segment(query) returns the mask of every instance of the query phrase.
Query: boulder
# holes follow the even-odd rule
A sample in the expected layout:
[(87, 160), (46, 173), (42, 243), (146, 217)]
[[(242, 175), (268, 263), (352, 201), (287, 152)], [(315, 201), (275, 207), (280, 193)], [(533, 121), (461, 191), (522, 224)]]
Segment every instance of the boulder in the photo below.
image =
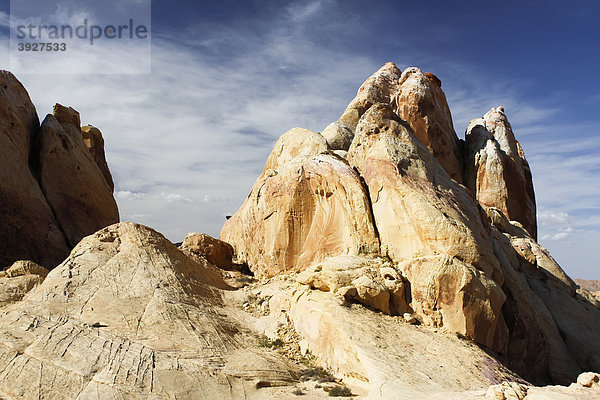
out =
[(505, 381), (500, 384), (491, 386), (488, 389), (486, 393), (486, 400), (524, 400), (527, 396), (528, 387), (526, 385), (516, 382), (507, 382)]
[(596, 387), (600, 390), (600, 374), (591, 372), (587, 372), (580, 374), (577, 379), (577, 384), (578, 384), (582, 386), (590, 388), (592, 387)]
[(0, 273), (0, 308), (19, 301), (30, 291), (42, 283), (49, 271), (37, 264), (28, 260), (21, 260), (16, 262), (11, 266)]
[(74, 246), (84, 237), (102, 228), (119, 221), (119, 212), (109, 184), (87, 147), (81, 132), (79, 115), (75, 110), (57, 104), (54, 108), (54, 115), (46, 115), (36, 139), (36, 163), (39, 169), (39, 183), (52, 210), (70, 246)]
[(191, 252), (197, 255), (204, 256), (209, 262), (218, 267), (225, 269), (232, 269), (233, 267), (232, 259), (233, 255), (233, 248), (230, 244), (214, 238), (206, 234), (200, 233), (189, 233), (184, 240), (181, 246), (183, 250)]
[(317, 133), (304, 130), (293, 130), (280, 137), (267, 161), (265, 169), (242, 206), (223, 226), (220, 239), (233, 245), (237, 263), (247, 263), (250, 269), (259, 276), (273, 276), (283, 272), (302, 271), (314, 263), (331, 256), (342, 255), (375, 254), (379, 252), (379, 244), (372, 221), (367, 195), (359, 176), (343, 159), (328, 153), (325, 139)]
[(337, 256), (316, 263), (296, 277), (296, 281), (308, 285), (312, 288), (330, 292), (343, 296), (346, 300), (357, 301), (375, 310), (392, 315), (402, 315), (408, 311), (407, 297), (408, 287), (400, 272), (392, 262), (381, 258), (371, 258), (363, 256)]
[(50, 268), (58, 264), (68, 255), (69, 247), (36, 179), (34, 163), (30, 164), (33, 145), (34, 136), (39, 126), (37, 114), (26, 90), (10, 72), (0, 70), (0, 166), (0, 221), (0, 267), (8, 266), (18, 260), (29, 259)]
[(327, 143), (332, 150), (338, 150), (347, 151), (351, 143), (354, 136), (353, 131), (349, 128), (336, 121), (327, 126), (320, 134), (326, 139)]
[(466, 148), (465, 183), (473, 192), (479, 202), (486, 207), (494, 207), (502, 211), (508, 219), (520, 222), (535, 240), (537, 236), (537, 230), (535, 196), (530, 168), (525, 158), (523, 150), (515, 138), (511, 127), (502, 107), (492, 109), (481, 118), (471, 121), (466, 133)]
[(593, 381), (597, 382), (598, 374), (588, 372), (580, 374), (576, 383), (572, 383), (568, 386), (552, 386), (536, 387), (517, 382), (509, 381), (505, 381), (500, 384), (494, 385), (489, 387), (486, 393), (486, 399), (491, 400), (560, 400), (578, 399), (595, 400), (600, 399), (600, 387)]

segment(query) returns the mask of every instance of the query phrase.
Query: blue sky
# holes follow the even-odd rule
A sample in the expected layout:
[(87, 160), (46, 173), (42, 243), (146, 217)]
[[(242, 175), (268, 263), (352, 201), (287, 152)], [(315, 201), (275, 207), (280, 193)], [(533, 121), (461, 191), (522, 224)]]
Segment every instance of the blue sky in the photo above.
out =
[[(107, 158), (114, 174), (121, 217), (155, 227), (173, 240), (181, 240), (189, 230), (218, 235), (225, 214), (235, 212), (248, 193), (277, 137), (295, 125), (319, 131), (338, 118), (363, 81), (388, 60), (402, 68), (415, 65), (440, 77), (453, 114), (456, 131), (462, 137), (469, 120), (480, 117), (492, 107), (503, 105), (532, 167), (538, 204), (540, 240), (571, 276), (600, 280), (600, 266), (594, 253), (600, 238), (600, 29), (600, 2), (580, 0), (568, 3), (556, 1), (287, 1), (152, 1), (152, 75), (20, 75), (42, 117), (56, 101), (80, 110), (82, 121), (101, 128), (107, 141)], [(7, 66), (7, 33), (8, 3), (4, 2), (0, 20), (2, 44), (0, 61)]]

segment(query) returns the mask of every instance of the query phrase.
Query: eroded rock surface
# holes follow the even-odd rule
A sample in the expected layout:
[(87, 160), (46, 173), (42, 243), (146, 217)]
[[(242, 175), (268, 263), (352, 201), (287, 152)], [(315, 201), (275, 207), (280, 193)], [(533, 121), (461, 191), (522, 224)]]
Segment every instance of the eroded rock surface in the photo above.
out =
[(8, 268), (0, 272), (0, 308), (19, 301), (29, 292), (43, 282), (48, 273), (45, 268), (31, 261), (25, 260), (21, 260), (16, 262)]
[[(339, 120), (327, 127), (321, 135), (296, 129), (279, 138), (262, 174), (242, 208), (225, 224), (221, 237), (233, 244), (236, 256), (262, 277), (301, 271), (296, 280), (312, 287), (393, 315), (390, 299), (392, 295), (376, 272), (380, 270), (377, 259), (388, 258), (393, 269), (402, 277), (408, 315), (424, 324), (464, 336), (498, 353), (513, 369), (535, 383), (569, 383), (583, 370), (600, 370), (596, 342), (592, 334), (600, 320), (598, 304), (589, 293), (578, 288), (543, 247), (536, 243), (535, 201), (529, 167), (501, 106), (469, 126), (466, 145), (459, 146), (439, 78), (411, 67), (403, 72), (390, 62), (366, 80)], [(355, 235), (375, 244), (375, 248), (331, 246)], [(369, 262), (341, 263), (337, 256), (366, 256)], [(324, 193), (326, 201), (315, 201), (311, 193)], [(358, 226), (355, 221), (359, 208), (365, 217)], [(348, 201), (348, 193), (356, 193), (361, 201)], [(325, 165), (335, 166), (336, 175), (325, 171)], [(339, 186), (340, 175), (353, 178)], [(338, 204), (352, 204), (331, 209), (332, 199)], [(319, 170), (313, 165), (319, 159)]]
[(326, 259), (321, 262), (315, 264), (297, 276), (297, 281), (308, 285), (312, 288), (334, 293), (340, 295), (349, 301), (357, 301), (375, 310), (392, 315), (402, 315), (409, 311), (407, 299), (408, 290), (407, 285), (396, 265), (387, 260), (380, 258), (371, 258), (363, 256), (339, 256)]
[[(55, 116), (48, 116), (41, 130), (36, 111), (24, 87), (10, 72), (0, 70), (0, 162), (3, 167), (0, 174), (0, 267), (6, 267), (18, 260), (31, 260), (51, 269), (65, 259), (70, 250), (82, 237), (110, 224), (118, 221), (118, 209), (112, 196), (113, 184), (104, 155), (102, 135), (95, 129), (80, 131), (78, 113), (72, 109), (56, 105)], [(85, 144), (82, 135), (86, 135), (89, 148)]]
[(79, 115), (75, 110), (57, 104), (54, 108), (54, 115), (46, 115), (36, 139), (37, 159), (40, 186), (70, 246), (74, 246), (84, 237), (104, 227), (119, 221), (119, 212), (110, 186), (84, 141), (80, 126)]
[(441, 88), (441, 81), (434, 75), (430, 73), (423, 73), (420, 69), (412, 67), (403, 71), (398, 87), (392, 98), (392, 106), (399, 117), (410, 125), (415, 136), (427, 147), (444, 168), (451, 178), (460, 183), (462, 182), (462, 165), (458, 147), (459, 141), (454, 129), (451, 115), (445, 95)]
[(523, 150), (519, 143), (515, 138), (511, 127), (502, 107), (492, 109), (482, 118), (471, 121), (466, 133), (466, 176), (465, 183), (474, 193), (480, 203), (486, 207), (494, 207), (499, 209), (506, 215), (508, 219), (520, 222), (535, 240), (537, 236), (537, 230), (535, 196), (530, 168), (525, 158)]
[(101, 230), (80, 242), (65, 262), (51, 272), (43, 283), (24, 300), (3, 309), (0, 318), (0, 392), (11, 398), (33, 399), (44, 398), (68, 399), (79, 398), (215, 398), (224, 399), (261, 398), (256, 388), (259, 380), (273, 386), (294, 381), (294, 372), (284, 359), (259, 350), (245, 328), (227, 315), (220, 288), (227, 288), (215, 266), (190, 259), (161, 235), (151, 229), (131, 223), (121, 223)]
[(201, 233), (189, 233), (184, 240), (181, 246), (183, 250), (191, 252), (197, 255), (206, 257), (207, 261), (223, 269), (232, 269), (234, 266), (232, 262), (233, 252), (233, 248), (230, 244), (214, 238), (209, 235)]
[(342, 159), (335, 155), (328, 153), (326, 140), (319, 134), (305, 130), (291, 130), (279, 139), (267, 161), (265, 169), (239, 211), (226, 222), (222, 229), (220, 238), (234, 247), (237, 263), (246, 263), (254, 273), (260, 276), (272, 276), (283, 272), (300, 271), (329, 256), (379, 253), (379, 244), (372, 221), (366, 192), (357, 173)]
[(101, 131), (97, 128), (90, 125), (81, 127), (81, 131), (84, 141), (94, 160), (101, 172), (111, 190), (114, 191), (114, 184), (111, 172), (106, 161), (104, 146), (104, 140)]
[(30, 165), (30, 156), (35, 135), (39, 126), (39, 122), (36, 111), (24, 87), (10, 72), (0, 70), (0, 166), (0, 221), (0, 267), (6, 267), (18, 260), (29, 259), (50, 267), (58, 264), (65, 258), (69, 250), (68, 245), (38, 183)]

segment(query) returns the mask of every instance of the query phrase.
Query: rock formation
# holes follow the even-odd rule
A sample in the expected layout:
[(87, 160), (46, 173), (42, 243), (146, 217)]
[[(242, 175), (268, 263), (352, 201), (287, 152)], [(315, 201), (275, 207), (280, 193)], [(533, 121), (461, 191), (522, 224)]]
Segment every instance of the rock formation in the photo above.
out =
[[(31, 260), (49, 268), (56, 266), (68, 255), (70, 248), (84, 236), (118, 220), (118, 210), (112, 195), (112, 180), (104, 159), (101, 135), (94, 134), (88, 151), (79, 128), (79, 115), (73, 110), (58, 105), (54, 108), (56, 116), (48, 116), (41, 129), (36, 111), (25, 89), (11, 73), (2, 70), (0, 74), (0, 161), (3, 167), (0, 173), (0, 210), (2, 222), (0, 229), (0, 266), (8, 266), (18, 260)], [(96, 164), (94, 157), (101, 161)], [(103, 176), (110, 178), (110, 183)]]
[(402, 315), (409, 311), (406, 296), (405, 280), (394, 264), (387, 260), (380, 258), (370, 258), (362, 256), (339, 256), (327, 259), (312, 266), (298, 275), (297, 281), (308, 285), (312, 288), (335, 293), (343, 296), (346, 300), (359, 302), (375, 310), (392, 315)]
[(200, 263), (189, 258), (164, 237), (151, 229), (130, 223), (121, 223), (103, 229), (81, 241), (64, 262), (50, 273), (42, 285), (24, 300), (3, 310), (0, 319), (0, 391), (14, 398), (122, 398), (188, 398), (239, 399), (256, 388), (256, 376), (273, 384), (291, 381), (294, 373), (281, 358), (261, 354), (248, 347), (252, 342), (228, 314), (219, 290), (226, 287), (217, 269), (206, 262)]
[(575, 283), (581, 287), (579, 288), (581, 288), (590, 292), (596, 299), (600, 301), (600, 281), (596, 280), (592, 280), (574, 279)]
[[(498, 353), (515, 371), (536, 383), (570, 383), (583, 370), (600, 370), (600, 346), (591, 333), (600, 329), (600, 311), (592, 295), (579, 289), (535, 239), (536, 230), (534, 193), (529, 166), (501, 107), (470, 123), (462, 155), (439, 79), (412, 67), (402, 72), (390, 62), (365, 81), (340, 119), (327, 127), (321, 135), (296, 129), (279, 138), (256, 185), (238, 212), (225, 225), (220, 238), (232, 244), (238, 258), (260, 277), (296, 271), (300, 282), (394, 316), (407, 312), (424, 324), (462, 335)], [(343, 171), (353, 184), (338, 185), (339, 175), (316, 171), (307, 159), (335, 160), (334, 172)], [(362, 237), (371, 246), (331, 246), (332, 239)], [(358, 201), (332, 209), (332, 200), (342, 198), (346, 204), (350, 192)], [(385, 280), (386, 271), (394, 271), (394, 284)], [(326, 184), (323, 201), (313, 200)], [(377, 257), (388, 258), (393, 264), (383, 266)], [(391, 299), (406, 299), (405, 303), (397, 307)], [(364, 216), (358, 229), (353, 218)], [(309, 189), (298, 189), (303, 182)], [(330, 230), (314, 227), (336, 227)]]
[(433, 155), (445, 169), (450, 177), (460, 183), (462, 182), (462, 168), (458, 148), (459, 141), (453, 127), (452, 119), (445, 95), (441, 88), (441, 81), (434, 75), (430, 73), (423, 73), (417, 68), (409, 68), (402, 72), (398, 87), (391, 100), (394, 111), (399, 117), (410, 125), (415, 135), (423, 144), (427, 146)]
[(500, 209), (509, 219), (520, 222), (535, 240), (537, 236), (536, 205), (531, 173), (522, 148), (515, 138), (502, 106), (491, 110), (482, 118), (471, 121), (466, 133), (466, 176), (465, 181), (468, 187), (474, 192), (477, 199), (484, 207), (494, 207)]
[(313, 263), (331, 256), (378, 253), (379, 244), (372, 221), (366, 193), (359, 176), (343, 159), (328, 153), (326, 140), (319, 134), (304, 129), (293, 129), (280, 138), (269, 156), (264, 170), (239, 212), (226, 222), (221, 233), (221, 239), (234, 247), (238, 263), (248, 263), (254, 273), (263, 276), (271, 276), (283, 272), (303, 270)]
[(214, 265), (224, 269), (232, 269), (234, 266), (232, 262), (233, 252), (233, 248), (230, 244), (214, 238), (206, 234), (194, 233), (189, 233), (184, 240), (181, 246), (182, 250), (201, 256), (205, 257), (207, 261)]
[[(179, 248), (153, 229), (132, 223), (107, 224), (118, 219), (111, 175), (105, 161), (101, 132), (92, 127), (81, 128), (77, 111), (58, 105), (40, 126), (25, 89), (6, 72), (0, 105), (0, 159), (13, 169), (0, 171), (0, 207), (6, 222), (0, 228), (0, 258), (12, 265), (0, 273), (0, 398), (149, 398), (288, 399), (318, 399), (341, 394), (370, 399), (600, 399), (600, 302), (570, 279), (546, 250), (536, 242), (535, 200), (529, 167), (501, 107), (470, 123), (465, 144), (459, 145), (439, 78), (414, 68), (402, 71), (389, 62), (366, 81), (340, 118), (318, 133), (296, 127), (279, 137), (247, 199), (223, 227), (219, 240), (198, 232), (189, 234)], [(76, 244), (67, 259), (50, 272), (32, 261), (56, 259)], [(532, 384), (562, 384), (567, 386), (536, 387)]]
[(20, 300), (30, 291), (43, 282), (48, 273), (46, 269), (30, 261), (22, 260), (16, 262), (11, 266), (5, 270), (0, 272), (0, 308)]
[(24, 87), (10, 72), (0, 70), (0, 166), (0, 221), (0, 267), (10, 266), (14, 261), (28, 259), (50, 267), (57, 265), (65, 258), (69, 250), (68, 245), (36, 179), (30, 161), (34, 138), (39, 126), (39, 122), (36, 111)]
[(56, 104), (53, 115), (47, 115), (41, 125), (39, 133), (36, 139), (37, 163), (39, 170), (39, 183), (70, 246), (74, 246), (84, 237), (119, 220), (118, 208), (110, 186), (89, 150), (81, 132), (79, 114), (75, 110)]

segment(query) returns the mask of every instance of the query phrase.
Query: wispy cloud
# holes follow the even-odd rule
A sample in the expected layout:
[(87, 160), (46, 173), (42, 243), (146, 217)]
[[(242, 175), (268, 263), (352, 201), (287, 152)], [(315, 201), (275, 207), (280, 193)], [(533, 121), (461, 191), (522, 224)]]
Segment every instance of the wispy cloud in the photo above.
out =
[[(340, 115), (363, 81), (384, 62), (391, 60), (405, 67), (425, 58), (420, 50), (402, 52), (401, 58), (380, 60), (363, 51), (327, 47), (319, 42), (309, 30), (319, 29), (320, 34), (339, 34), (340, 29), (360, 30), (331, 19), (331, 27), (313, 20), (327, 20), (324, 10), (331, 2), (314, 2), (295, 4), (272, 18), (278, 22), (262, 21), (267, 28), (259, 34), (247, 28), (215, 23), (189, 27), (177, 32), (153, 31), (152, 75), (74, 75), (56, 76), (24, 75), (18, 76), (28, 89), (42, 117), (57, 102), (75, 107), (81, 114), (82, 122), (96, 125), (105, 135), (108, 161), (116, 181), (116, 195), (123, 218), (150, 225), (174, 240), (181, 240), (189, 231), (202, 231), (217, 236), (227, 214), (234, 212), (245, 199), (277, 137), (290, 128), (300, 126), (319, 131)], [(584, 259), (593, 259), (586, 240), (600, 231), (598, 170), (600, 162), (599, 126), (592, 124), (560, 124), (560, 99), (535, 102), (524, 97), (519, 82), (496, 79), (475, 67), (427, 55), (428, 62), (442, 76), (458, 134), (462, 135), (470, 119), (480, 117), (492, 107), (504, 104), (518, 139), (522, 142), (533, 171), (537, 197), (542, 241), (554, 254), (555, 248), (567, 271), (584, 271)], [(101, 61), (94, 58), (82, 59), (80, 63), (111, 62), (111, 53), (106, 53)], [(116, 47), (115, 54), (126, 50)]]

